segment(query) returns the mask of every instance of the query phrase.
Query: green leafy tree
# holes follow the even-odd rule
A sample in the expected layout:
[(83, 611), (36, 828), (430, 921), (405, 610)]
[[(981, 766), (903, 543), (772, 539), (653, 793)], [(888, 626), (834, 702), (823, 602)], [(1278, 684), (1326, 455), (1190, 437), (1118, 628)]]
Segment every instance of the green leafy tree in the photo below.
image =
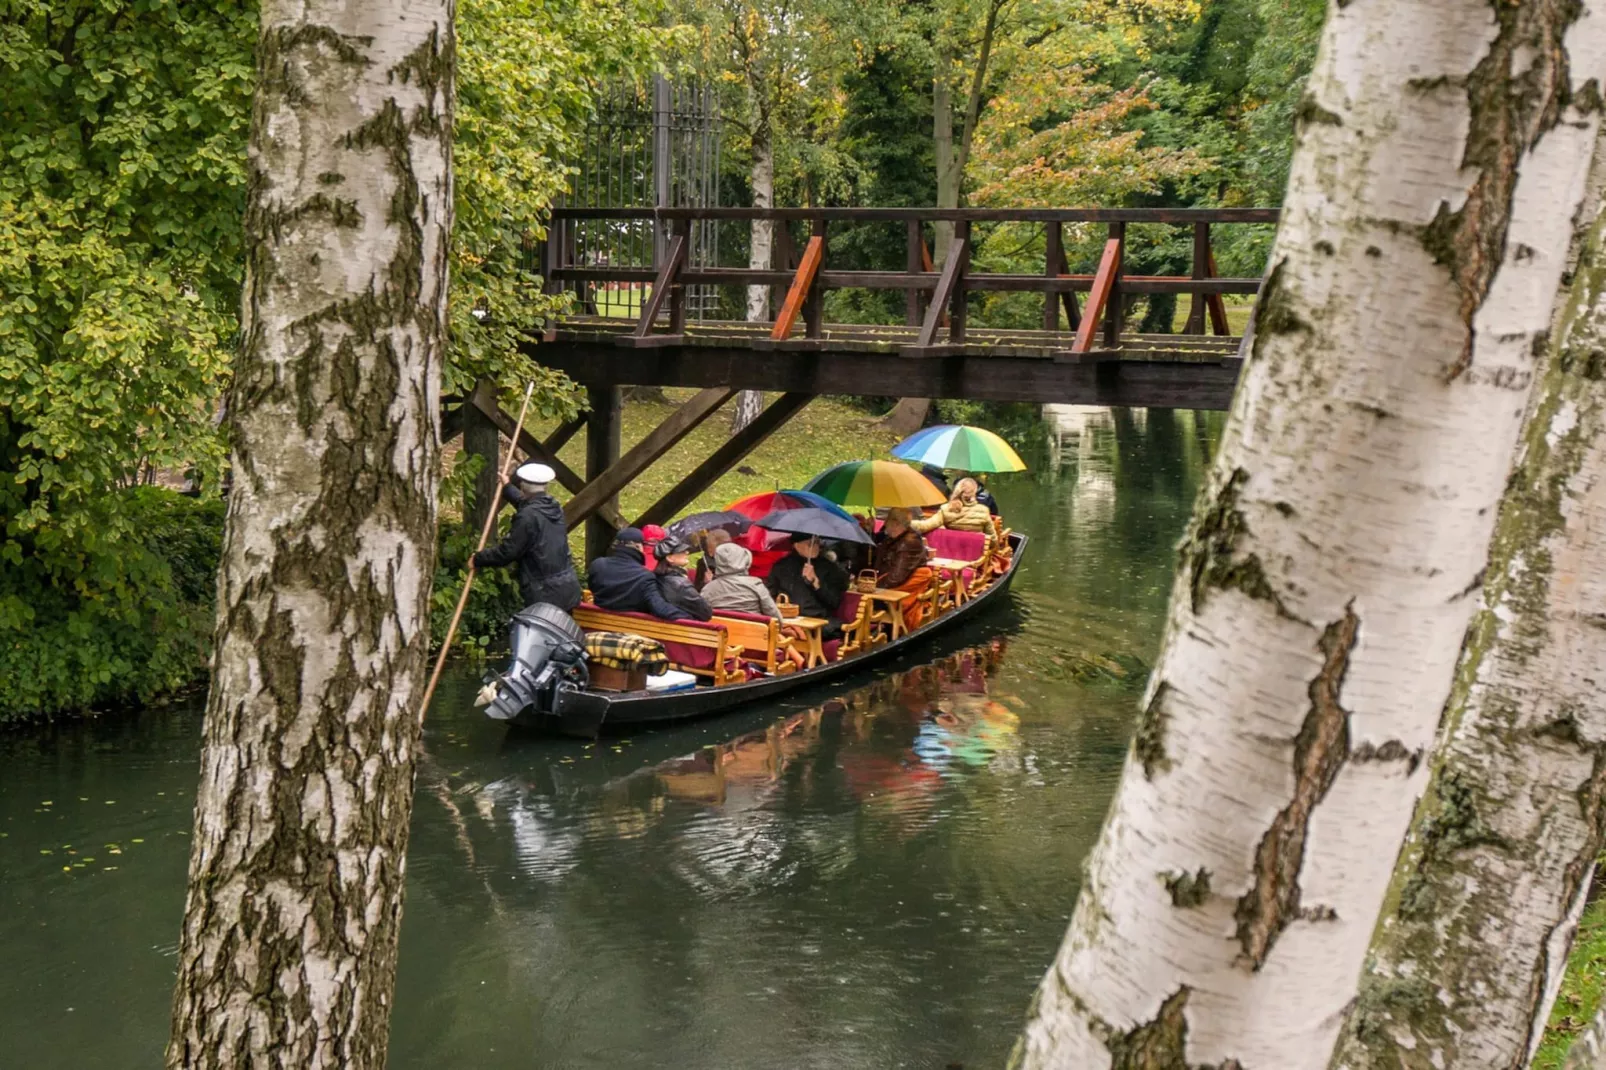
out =
[[(38, 678), (59, 683), (18, 696), (0, 692), (0, 713), (53, 710), (148, 694), (201, 665), (146, 672), (147, 658), (108, 667), (94, 638), (147, 631), (155, 606), (166, 603), (157, 573), (139, 565), (145, 520), (125, 491), (160, 474), (190, 474), (210, 494), (217, 490), (223, 454), (219, 425), (238, 328), (245, 174), (258, 12), (251, 0), (0, 0), (0, 662), (0, 679)], [(515, 342), (551, 312), (523, 250), (542, 230), (542, 211), (563, 187), (600, 80), (638, 75), (653, 63), (663, 37), (654, 0), (465, 0), (460, 6), (460, 102), (454, 160), (458, 175), (447, 393), (461, 393), (478, 377), (507, 383), (535, 377), (543, 411), (569, 413), (578, 403), (572, 384), (521, 356)]]

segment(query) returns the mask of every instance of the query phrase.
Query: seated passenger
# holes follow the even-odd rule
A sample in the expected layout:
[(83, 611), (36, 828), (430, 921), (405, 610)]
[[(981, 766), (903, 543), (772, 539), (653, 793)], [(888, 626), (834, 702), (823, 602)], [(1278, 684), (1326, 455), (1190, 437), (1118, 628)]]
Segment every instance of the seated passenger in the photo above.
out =
[(588, 571), (588, 583), (595, 605), (606, 610), (643, 612), (667, 620), (683, 619), (682, 609), (666, 600), (661, 594), (657, 576), (644, 566), (644, 536), (638, 528), (628, 527), (620, 530), (609, 554), (592, 562)]
[[(872, 566), (877, 573), (877, 583), (883, 589), (904, 590), (916, 595), (924, 591), (934, 576), (933, 570), (926, 565), (927, 555), (924, 538), (912, 528), (909, 509), (895, 506), (888, 511), (881, 532), (877, 535), (872, 557)], [(918, 623), (921, 611), (916, 598), (905, 600), (903, 609), (906, 627), (912, 630)]]
[(800, 615), (829, 621), (822, 631), (824, 640), (839, 638), (842, 625), (833, 618), (849, 585), (849, 576), (842, 567), (822, 554), (822, 541), (817, 537), (803, 537), (794, 541), (791, 553), (776, 562), (766, 580), (766, 586), (773, 595), (783, 594), (799, 607)]
[(978, 484), (978, 490), (976, 496), (976, 500), (987, 508), (992, 516), (999, 516), (1000, 512), (995, 498), (987, 487), (983, 476), (976, 477)]
[(714, 549), (715, 578), (709, 581), (702, 591), (703, 598), (714, 611), (726, 610), (764, 615), (780, 620), (780, 613), (772, 597), (762, 581), (747, 574), (753, 558), (750, 550), (731, 542), (727, 542)]
[(977, 500), (978, 485), (975, 479), (967, 477), (956, 482), (951, 499), (929, 517), (913, 520), (911, 526), (914, 531), (923, 533), (942, 528), (959, 531), (992, 531), (991, 514), (986, 506)]
[(732, 542), (734, 537), (722, 528), (703, 532), (700, 542), (701, 555), (697, 565), (693, 583), (700, 592), (714, 576), (713, 555), (719, 546)]
[(641, 527), (644, 538), (644, 565), (650, 571), (657, 571), (656, 547), (667, 535), (666, 529), (661, 526), (653, 524), (648, 524)]
[(657, 546), (657, 563), (654, 571), (663, 599), (681, 609), (683, 617), (703, 621), (710, 620), (713, 611), (697, 590), (687, 572), (690, 555), (690, 543), (672, 534), (661, 539)]

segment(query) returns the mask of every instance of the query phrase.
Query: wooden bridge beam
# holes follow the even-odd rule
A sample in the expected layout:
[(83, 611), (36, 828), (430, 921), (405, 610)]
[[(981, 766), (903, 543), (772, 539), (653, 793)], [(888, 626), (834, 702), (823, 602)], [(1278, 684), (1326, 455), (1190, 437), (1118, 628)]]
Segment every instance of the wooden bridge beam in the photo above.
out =
[(741, 461), (812, 400), (813, 394), (792, 392), (782, 394), (745, 428), (734, 435), (645, 511), (636, 521), (636, 525), (663, 524), (681, 512), (728, 471)]
[[(596, 449), (588, 449), (588, 482), (565, 506), (566, 523), (570, 530), (589, 518), (660, 457), (710, 416), (737, 391), (728, 387), (710, 387), (701, 390), (622, 456), (617, 454), (617, 430), (606, 436), (600, 429), (616, 425), (618, 409), (611, 404), (600, 408), (594, 404), (588, 440)], [(615, 459), (599, 471), (592, 464), (600, 465), (612, 451)], [(618, 387), (608, 390), (617, 402)], [(588, 527), (588, 555), (591, 551), (591, 531)], [(601, 440), (607, 436), (613, 445)]]
[[(566, 528), (571, 531), (579, 521), (570, 519), (570, 508), (586, 487), (595, 486), (598, 479), (618, 461), (620, 455), (622, 419), (622, 388), (614, 386), (588, 387), (589, 416), (586, 428), (586, 486), (574, 488), (574, 496), (565, 507)], [(607, 553), (618, 530), (627, 525), (617, 508), (617, 498), (613, 495), (598, 496), (591, 512), (580, 519), (586, 523), (584, 545), (586, 562)]]
[[(527, 457), (553, 468), (557, 482), (572, 493), (579, 491), (586, 483), (549, 448), (525, 429), (519, 429), (517, 446)], [(517, 422), (497, 405), (494, 392), (489, 384), (481, 383), (467, 401), (492, 421), (504, 437), (512, 437)], [(604, 519), (618, 526), (624, 526), (625, 520), (616, 508), (610, 505), (603, 510)]]
[(819, 394), (872, 394), (995, 401), (1054, 402), (1096, 405), (1227, 409), (1241, 362), (1230, 350), (1211, 357), (1186, 350), (1155, 349), (1104, 358), (1098, 353), (1055, 359), (1049, 354), (1009, 356), (956, 354), (913, 361), (895, 351), (875, 353), (838, 349), (807, 351), (744, 348), (696, 342), (695, 338), (685, 346), (651, 351), (566, 341), (538, 345), (540, 361), (584, 383), (711, 387)]
[(1111, 237), (1106, 243), (1082, 319), (1071, 347), (1072, 353), (1087, 353), (1091, 351), (1095, 335), (1115, 289), (1115, 281), (1121, 258), (1121, 241)]
[(802, 258), (781, 309), (776, 318), (771, 334), (771, 339), (778, 341), (787, 339), (814, 286), (815, 278), (823, 260), (824, 248), (824, 239), (822, 235), (814, 235), (809, 239)]

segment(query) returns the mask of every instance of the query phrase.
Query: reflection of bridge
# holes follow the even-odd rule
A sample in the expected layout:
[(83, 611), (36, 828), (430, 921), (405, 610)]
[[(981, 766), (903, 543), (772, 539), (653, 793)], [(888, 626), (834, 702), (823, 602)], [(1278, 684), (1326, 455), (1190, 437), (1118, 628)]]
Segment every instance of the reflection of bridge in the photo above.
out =
[[(590, 517), (597, 546), (624, 520), (613, 503), (619, 491), (742, 388), (781, 392), (766, 410), (635, 521), (660, 523), (675, 515), (816, 395), (830, 393), (1107, 405), (1222, 409), (1229, 404), (1240, 364), (1224, 295), (1254, 295), (1259, 279), (1217, 277), (1210, 243), (1212, 226), (1276, 223), (1275, 209), (921, 209), (562, 208), (556, 210), (539, 266), (549, 292), (575, 291), (577, 312), (554, 323), (528, 351), (539, 363), (562, 370), (592, 391), (592, 413), (561, 428), (543, 444), (526, 435), (525, 450), (553, 465), (573, 495), (566, 508), (571, 527)], [(714, 228), (761, 220), (773, 221), (776, 259), (771, 270), (696, 265), (689, 253)], [(1191, 272), (1184, 277), (1126, 274), (1126, 229), (1140, 223), (1191, 229)], [(619, 386), (693, 386), (703, 388), (631, 450), (619, 455)], [(906, 253), (904, 270), (846, 270), (829, 263), (831, 229), (901, 225)], [(688, 314), (688, 289), (782, 287), (786, 295), (769, 323), (696, 319)], [(1043, 227), (1045, 255), (1040, 275), (975, 271), (975, 238), (983, 228), (1007, 226), (1035, 244), (1032, 228)], [(904, 294), (904, 324), (828, 324), (823, 320), (827, 290), (892, 290)], [(1029, 328), (980, 327), (970, 322), (970, 294), (1002, 292), (1040, 295), (1042, 316)], [(1189, 295), (1189, 311), (1179, 334), (1140, 334), (1125, 330), (1125, 311), (1135, 296)], [(1064, 244), (1067, 224), (1107, 227), (1095, 273), (1071, 274)], [(632, 243), (654, 250), (652, 267), (597, 262), (593, 247), (619, 247), (646, 232), (655, 240)], [(555, 461), (555, 452), (585, 425), (588, 441), (586, 480)], [(952, 238), (941, 270), (932, 270), (924, 228), (939, 221), (952, 226)], [(512, 423), (485, 390), (475, 396), (476, 406), (510, 432)], [(808, 229), (806, 239), (793, 238), (793, 225)]]

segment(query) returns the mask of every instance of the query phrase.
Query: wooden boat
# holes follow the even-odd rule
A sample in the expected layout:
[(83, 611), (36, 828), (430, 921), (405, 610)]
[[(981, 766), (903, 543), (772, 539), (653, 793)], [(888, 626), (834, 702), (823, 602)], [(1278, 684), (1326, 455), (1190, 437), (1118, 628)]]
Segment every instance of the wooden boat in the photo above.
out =
[(1024, 534), (1009, 533), (1011, 552), (1008, 568), (964, 602), (896, 639), (873, 645), (811, 669), (715, 686), (702, 686), (676, 691), (607, 691), (592, 689), (558, 691), (552, 711), (528, 707), (506, 722), (522, 728), (536, 728), (591, 739), (606, 731), (618, 731), (666, 724), (713, 715), (796, 690), (868, 671), (965, 624), (1006, 601), (1006, 595), (1020, 565), (1028, 539)]

